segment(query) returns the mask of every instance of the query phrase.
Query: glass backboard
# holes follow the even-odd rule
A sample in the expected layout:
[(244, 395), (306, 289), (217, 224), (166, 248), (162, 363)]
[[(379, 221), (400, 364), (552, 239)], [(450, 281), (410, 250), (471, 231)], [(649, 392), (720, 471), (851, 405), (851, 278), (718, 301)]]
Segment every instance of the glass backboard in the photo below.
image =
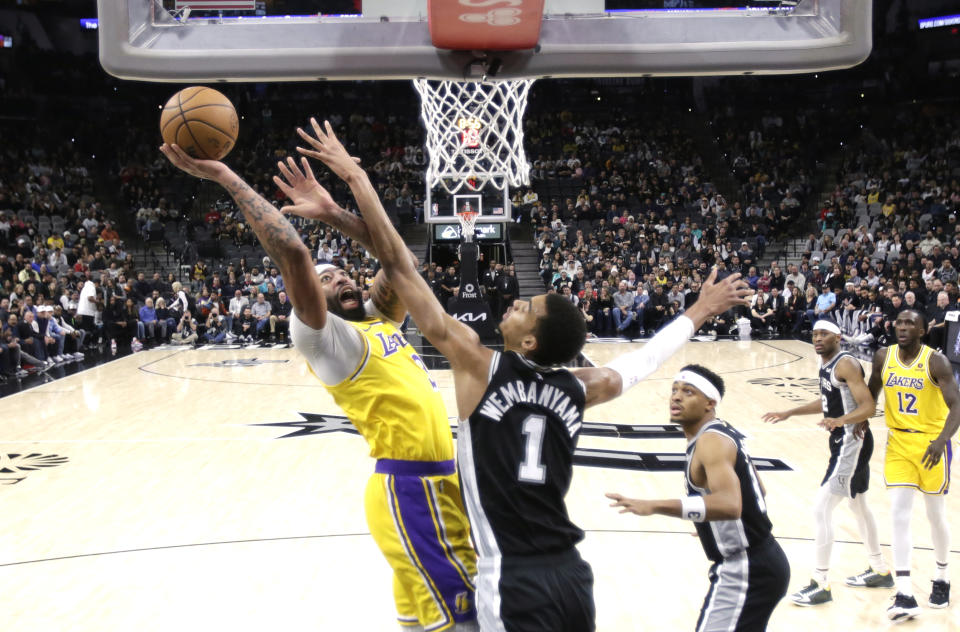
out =
[[(871, 50), (872, 3), (868, 0), (730, 0), (723, 2), (680, 0), (546, 0), (536, 46), (528, 50), (502, 51), (483, 56), (474, 51), (444, 50), (432, 46), (427, 0), (287, 0), (226, 2), (214, 0), (98, 0), (101, 63), (110, 74), (129, 79), (178, 82), (444, 78), (462, 80), (568, 77), (709, 75), (813, 72), (852, 66), (865, 59)], [(447, 0), (462, 8), (461, 21), (510, 27), (509, 2)]]

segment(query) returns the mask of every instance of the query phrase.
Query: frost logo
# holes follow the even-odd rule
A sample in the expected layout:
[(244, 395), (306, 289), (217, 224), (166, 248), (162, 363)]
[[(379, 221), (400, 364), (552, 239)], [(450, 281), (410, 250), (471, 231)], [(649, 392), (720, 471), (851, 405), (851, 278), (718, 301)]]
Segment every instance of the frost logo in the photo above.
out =
[(29, 472), (61, 465), (68, 462), (68, 457), (57, 455), (46, 455), (38, 453), (22, 454), (0, 454), (0, 485), (14, 485), (24, 480)]
[(460, 237), (460, 233), (457, 227), (451, 225), (444, 228), (441, 234), (441, 239), (457, 239)]

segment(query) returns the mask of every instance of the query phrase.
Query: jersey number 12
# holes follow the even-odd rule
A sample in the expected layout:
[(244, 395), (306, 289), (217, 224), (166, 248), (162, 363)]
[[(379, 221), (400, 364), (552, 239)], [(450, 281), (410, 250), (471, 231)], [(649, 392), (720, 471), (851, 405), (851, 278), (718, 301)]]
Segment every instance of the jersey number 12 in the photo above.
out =
[(905, 393), (897, 391), (899, 412), (903, 414), (916, 415), (919, 413), (916, 407), (917, 396), (911, 393)]

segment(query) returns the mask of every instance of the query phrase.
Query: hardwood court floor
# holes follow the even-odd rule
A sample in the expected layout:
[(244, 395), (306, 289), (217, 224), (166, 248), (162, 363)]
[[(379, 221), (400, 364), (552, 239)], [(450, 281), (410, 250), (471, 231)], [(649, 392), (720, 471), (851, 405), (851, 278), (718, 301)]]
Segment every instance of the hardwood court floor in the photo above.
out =
[[(214, 350), (156, 350), (133, 355), (0, 400), (0, 492), (4, 522), (0, 535), (0, 610), (5, 630), (61, 631), (194, 630), (395, 630), (389, 570), (366, 531), (361, 497), (372, 463), (360, 437), (347, 433), (339, 411), (293, 349), (220, 349)], [(691, 343), (654, 376), (617, 401), (587, 411), (587, 421), (597, 424), (581, 440), (581, 449), (606, 467), (578, 467), (568, 499), (572, 517), (588, 534), (580, 549), (595, 571), (598, 630), (602, 632), (692, 630), (707, 586), (707, 563), (689, 523), (663, 517), (643, 518), (616, 514), (602, 494), (610, 490), (638, 497), (677, 497), (682, 494), (682, 438), (658, 438), (648, 427), (615, 436), (604, 424), (665, 425), (670, 376), (686, 362), (700, 362), (723, 373), (728, 388), (719, 413), (748, 435), (752, 456), (781, 459), (793, 470), (762, 472), (775, 531), (792, 563), (791, 591), (807, 583), (813, 558), (811, 502), (827, 463), (826, 435), (811, 416), (768, 427), (760, 415), (817, 398), (816, 356), (808, 344), (796, 341)], [(843, 504), (836, 511), (837, 536), (832, 573), (835, 603), (813, 610), (782, 603), (770, 623), (772, 631), (821, 630), (863, 631), (886, 628), (890, 591), (848, 590), (841, 579), (867, 567), (853, 517)], [(933, 565), (928, 526), (918, 497), (914, 517), (914, 584), (919, 599), (925, 602)], [(884, 544), (891, 542), (888, 502), (882, 487), (883, 422), (873, 423), (877, 447), (869, 496)], [(940, 612), (924, 608), (920, 619), (903, 627), (935, 631), (960, 630), (957, 606)], [(634, 345), (590, 344), (585, 353), (599, 364)], [(454, 412), (451, 374), (436, 370), (449, 410)], [(948, 512), (954, 529), (960, 529), (960, 510), (951, 499)]]

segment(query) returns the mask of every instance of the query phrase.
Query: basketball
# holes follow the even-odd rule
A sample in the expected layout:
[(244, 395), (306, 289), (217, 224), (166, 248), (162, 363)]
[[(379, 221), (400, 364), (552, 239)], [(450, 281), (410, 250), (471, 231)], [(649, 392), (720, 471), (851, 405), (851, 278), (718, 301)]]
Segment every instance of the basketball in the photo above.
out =
[(194, 158), (219, 160), (226, 156), (235, 145), (239, 128), (239, 121), (235, 108), (229, 99), (219, 91), (201, 86), (194, 86), (183, 89), (172, 96), (163, 108), (160, 121), (160, 132), (165, 143), (178, 145)]

